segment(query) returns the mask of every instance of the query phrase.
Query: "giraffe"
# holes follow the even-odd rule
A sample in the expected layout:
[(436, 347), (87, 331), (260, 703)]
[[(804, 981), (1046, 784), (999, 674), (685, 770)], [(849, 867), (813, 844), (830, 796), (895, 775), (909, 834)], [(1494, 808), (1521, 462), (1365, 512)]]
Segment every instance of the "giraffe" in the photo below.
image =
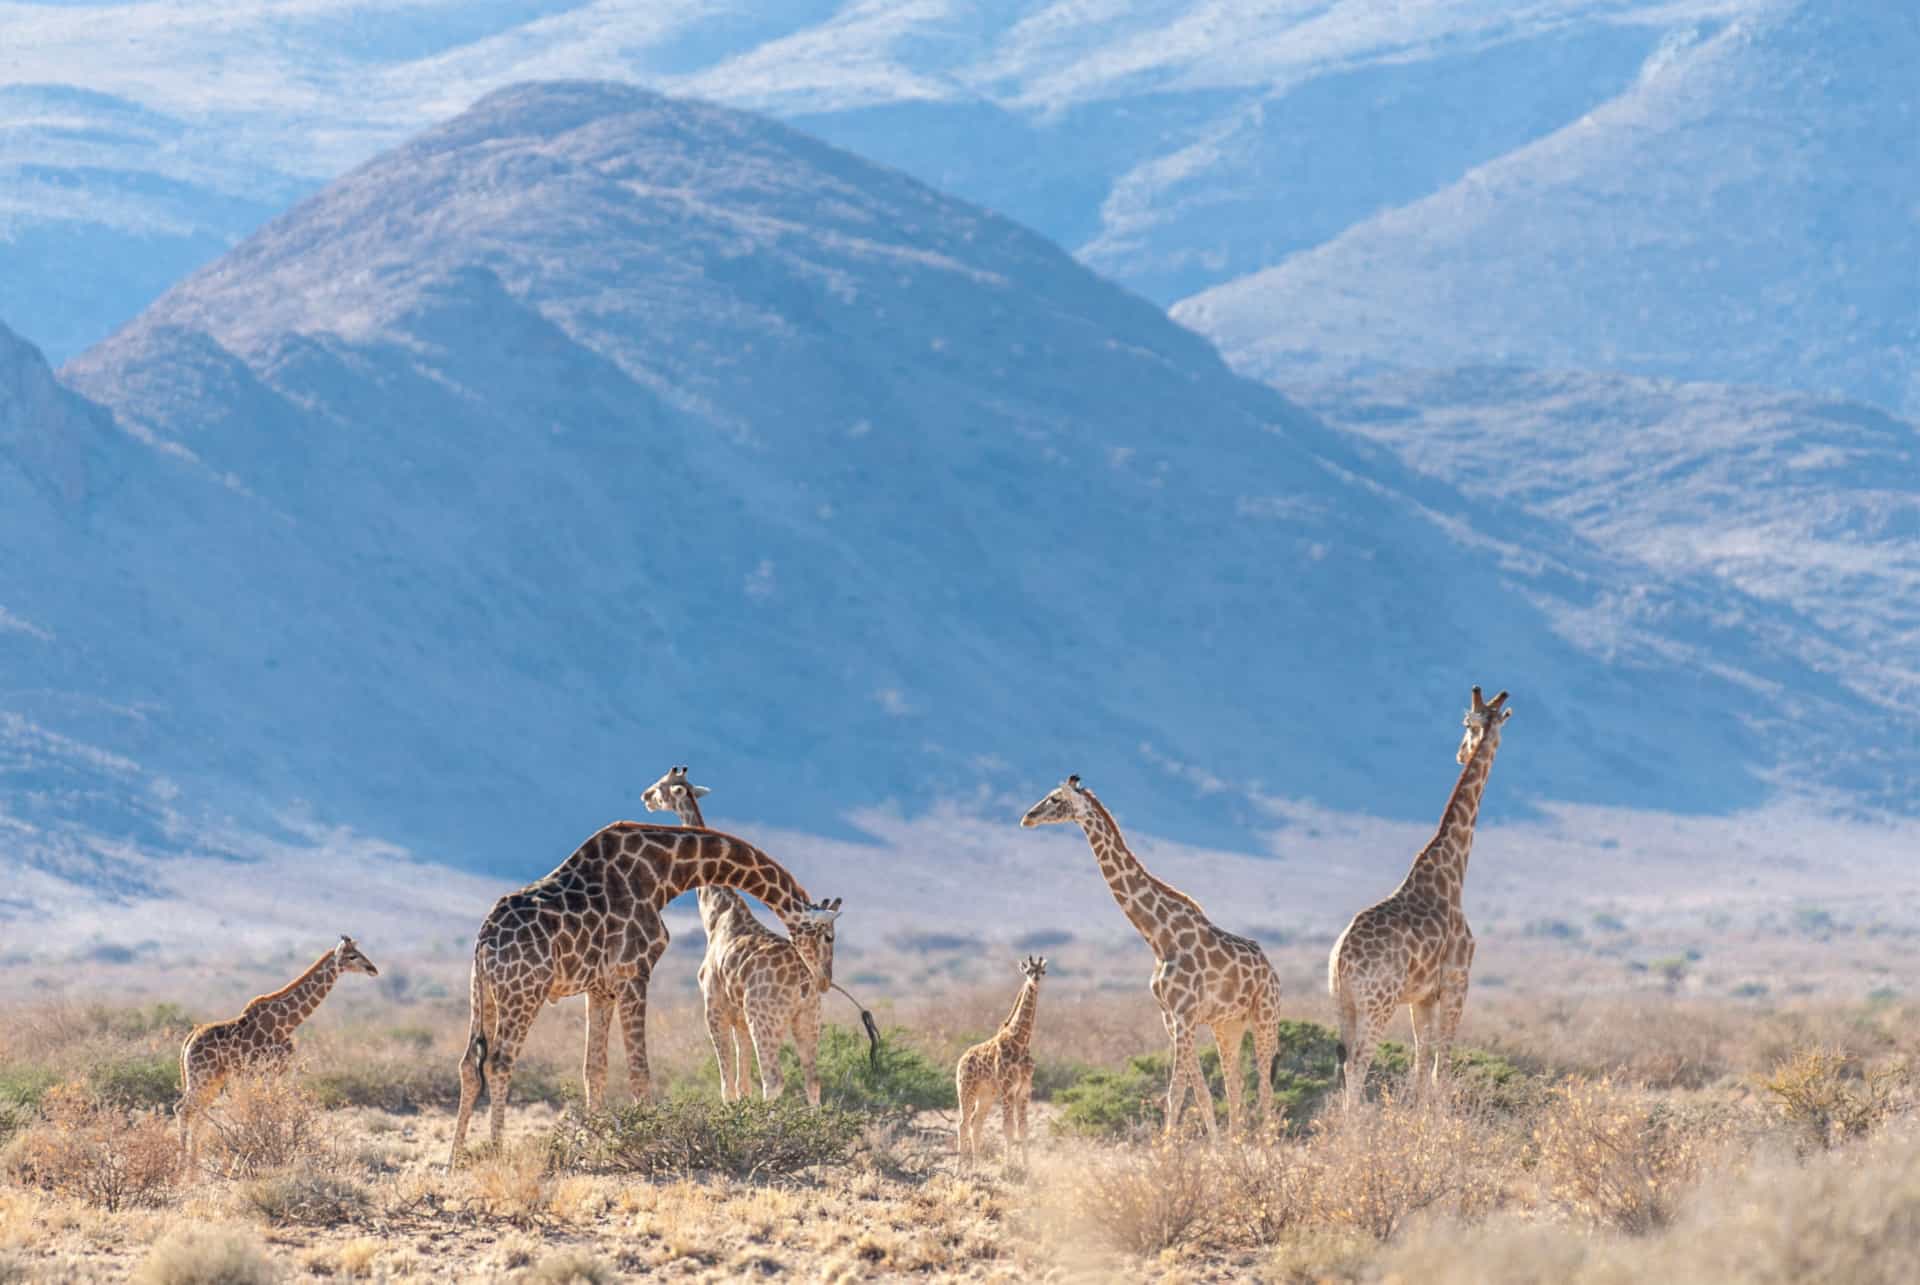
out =
[(349, 936), (345, 936), (295, 979), (279, 990), (250, 999), (238, 1017), (197, 1026), (184, 1040), (181, 1052), (182, 1095), (176, 1107), (182, 1151), (190, 1163), (197, 1160), (198, 1146), (195, 1123), (233, 1074), (251, 1071), (277, 1071), (285, 1068), (295, 1051), (291, 1035), (323, 1001), (343, 973), (356, 972), (375, 978), (379, 971)]
[(1034, 1064), (1030, 1051), (1040, 980), (1046, 970), (1046, 957), (1028, 957), (1018, 965), (1025, 979), (1010, 1013), (994, 1037), (968, 1049), (961, 1057), (956, 1068), (956, 1095), (961, 1114), (957, 1140), (960, 1157), (978, 1158), (986, 1114), (996, 1099), (1001, 1103), (1006, 1152), (1011, 1157), (1017, 1136), (1024, 1161), (1028, 1143), (1027, 1107), (1031, 1096)]
[[(820, 1001), (832, 983), (834, 919), (839, 914), (839, 899), (824, 904), (825, 914), (818, 921), (797, 925), (789, 942), (762, 925), (740, 894), (724, 887), (702, 887), (696, 895), (709, 944), (699, 974), (707, 1023), (720, 1069), (722, 1100), (731, 1101), (746, 1097), (749, 1046), (759, 1065), (763, 1098), (777, 1099), (785, 1088), (777, 1054), (783, 1037), (791, 1031), (811, 1106), (820, 1106), (821, 1086), (816, 1064), (820, 1027)], [(642, 794), (648, 811), (673, 811), (685, 827), (706, 828), (698, 799), (711, 791), (688, 781), (687, 766), (675, 766)]]
[(1414, 1034), (1413, 1077), (1418, 1094), (1440, 1083), (1464, 1006), (1475, 945), (1462, 908), (1463, 885), (1480, 802), (1505, 722), (1511, 715), (1505, 690), (1488, 703), (1475, 685), (1456, 759), (1463, 767), (1433, 838), (1418, 854), (1400, 887), (1384, 900), (1358, 913), (1335, 943), (1329, 957), (1329, 987), (1337, 1011), (1346, 1103), (1350, 1107), (1359, 1102), (1376, 1045), (1398, 1004), (1409, 1004)]
[(738, 838), (716, 831), (618, 821), (597, 831), (549, 875), (499, 900), (479, 928), (472, 967), (470, 1033), (460, 1065), (461, 1095), (449, 1157), (450, 1167), (458, 1164), (474, 1105), (483, 1090), (489, 1095), (491, 1140), (497, 1148), (503, 1135), (513, 1062), (542, 1004), (585, 993), (587, 1002), (584, 1072), (587, 1111), (598, 1109), (604, 1097), (609, 1027), (616, 1007), (620, 1013), (633, 1094), (643, 1100), (651, 1087), (646, 1051), (647, 984), (669, 937), (660, 913), (669, 900), (692, 888), (716, 884), (748, 892), (769, 905), (792, 930), (829, 920), (838, 912), (813, 903), (793, 876), (764, 852)]
[(1272, 1109), (1271, 1069), (1278, 1052), (1279, 986), (1277, 975), (1256, 941), (1217, 928), (1194, 899), (1152, 875), (1130, 850), (1111, 814), (1076, 774), (1033, 806), (1020, 820), (1023, 827), (1072, 821), (1083, 828), (1101, 871), (1123, 913), (1151, 947), (1158, 963), (1149, 986), (1162, 1011), (1172, 1054), (1165, 1127), (1168, 1137), (1174, 1133), (1187, 1091), (1191, 1087), (1211, 1139), (1217, 1134), (1212, 1102), (1195, 1050), (1199, 1026), (1210, 1026), (1218, 1045), (1228, 1101), (1229, 1132), (1240, 1132), (1243, 1090), (1239, 1067), (1243, 1032), (1253, 1026), (1260, 1126), (1266, 1128)]

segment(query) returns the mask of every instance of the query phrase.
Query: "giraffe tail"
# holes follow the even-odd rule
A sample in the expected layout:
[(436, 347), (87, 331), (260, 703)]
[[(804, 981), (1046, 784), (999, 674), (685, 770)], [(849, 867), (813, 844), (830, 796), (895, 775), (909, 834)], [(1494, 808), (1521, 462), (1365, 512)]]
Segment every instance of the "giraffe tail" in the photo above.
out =
[(874, 1018), (870, 1011), (863, 1005), (848, 991), (837, 983), (831, 983), (832, 989), (837, 990), (852, 1002), (859, 1009), (861, 1021), (870, 1041), (869, 1061), (871, 1069), (878, 1070), (879, 1062), (879, 1052), (881, 1037)]
[(470, 1035), (466, 1056), (472, 1058), (478, 1078), (478, 1091), (476, 1098), (488, 1096), (487, 1075), (487, 1063), (490, 1046), (490, 1033), (494, 1024), (495, 1007), (481, 959), (482, 946), (477, 947), (471, 979), (471, 1002)]

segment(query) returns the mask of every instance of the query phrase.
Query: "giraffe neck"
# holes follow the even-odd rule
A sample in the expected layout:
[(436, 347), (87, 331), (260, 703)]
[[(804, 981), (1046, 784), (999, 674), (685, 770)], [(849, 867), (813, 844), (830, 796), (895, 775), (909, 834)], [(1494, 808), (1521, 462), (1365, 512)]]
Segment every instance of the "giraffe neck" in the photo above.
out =
[[(751, 912), (742, 898), (730, 889), (716, 886), (701, 886), (696, 894), (703, 927), (710, 939), (720, 930), (726, 920), (739, 911)], [(703, 829), (708, 828), (696, 798), (689, 791), (676, 799), (674, 810), (682, 826)]]
[(679, 836), (660, 865), (659, 876), (651, 902), (657, 912), (674, 898), (693, 888), (726, 887), (756, 897), (774, 911), (791, 932), (812, 900), (794, 877), (763, 851), (732, 836), (708, 829)]
[(280, 990), (257, 998), (248, 1005), (248, 1012), (275, 1035), (283, 1037), (299, 1026), (322, 1002), (338, 980), (340, 969), (335, 952), (330, 950), (298, 977)]
[(1205, 917), (1195, 901), (1150, 874), (1125, 842), (1114, 819), (1091, 791), (1083, 791), (1091, 806), (1090, 815), (1080, 821), (1101, 870), (1122, 912), (1161, 959), (1171, 954), (1176, 931)]
[(1499, 741), (1499, 726), (1491, 724), (1463, 768), (1433, 838), (1417, 857), (1406, 881), (1408, 885), (1455, 905), (1460, 905), (1479, 807)]
[(1037, 1006), (1038, 983), (1030, 977), (1023, 986), (1007, 1019), (1002, 1026), (1008, 1044), (1017, 1051), (1024, 1051), (1027, 1047), (1031, 1037)]

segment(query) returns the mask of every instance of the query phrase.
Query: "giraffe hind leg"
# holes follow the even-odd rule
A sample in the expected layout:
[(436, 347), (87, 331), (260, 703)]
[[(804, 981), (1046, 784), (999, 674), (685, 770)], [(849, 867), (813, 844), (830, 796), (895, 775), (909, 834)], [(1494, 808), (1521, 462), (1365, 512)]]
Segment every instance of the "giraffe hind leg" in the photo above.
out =
[(1229, 1137), (1241, 1137), (1244, 1115), (1244, 1076), (1242, 1068), (1242, 1046), (1245, 1027), (1236, 1021), (1221, 1020), (1212, 1025), (1221, 1068), (1224, 1092), (1227, 1100)]

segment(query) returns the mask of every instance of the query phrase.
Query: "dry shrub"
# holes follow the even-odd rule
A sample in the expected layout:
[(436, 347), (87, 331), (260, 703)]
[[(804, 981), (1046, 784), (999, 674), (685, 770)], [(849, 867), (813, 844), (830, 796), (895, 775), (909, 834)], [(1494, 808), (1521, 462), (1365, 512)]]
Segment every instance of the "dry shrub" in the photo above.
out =
[(1302, 1154), (1301, 1186), (1308, 1215), (1321, 1226), (1351, 1228), (1385, 1241), (1417, 1214), (1443, 1213), (1467, 1220), (1484, 1216), (1502, 1197), (1513, 1150), (1509, 1137), (1479, 1112), (1436, 1095), (1425, 1101), (1387, 1098), (1373, 1106), (1318, 1118)]
[(551, 1136), (550, 1157), (554, 1167), (637, 1174), (652, 1177), (707, 1171), (746, 1177), (783, 1175), (844, 1160), (865, 1126), (865, 1117), (833, 1107), (810, 1108), (802, 1101), (785, 1098), (772, 1102), (750, 1099), (725, 1104), (698, 1098), (656, 1103), (637, 1103), (590, 1116), (568, 1115)]
[(1179, 1141), (1156, 1141), (1138, 1146), (1097, 1152), (1078, 1168), (1066, 1189), (1067, 1205), (1076, 1219), (1105, 1244), (1137, 1254), (1151, 1255), (1187, 1242), (1200, 1233), (1217, 1197), (1214, 1180), (1216, 1168), (1207, 1150)]
[(333, 1226), (353, 1221), (366, 1213), (370, 1204), (366, 1189), (339, 1174), (302, 1164), (251, 1179), (242, 1187), (240, 1197), (247, 1209), (274, 1225), (301, 1224), (313, 1226)]
[(489, 1215), (524, 1225), (544, 1216), (552, 1188), (546, 1148), (530, 1139), (495, 1150), (490, 1149), (480, 1154), (462, 1171), (474, 1202)]
[(1312, 1214), (1311, 1166), (1303, 1162), (1302, 1149), (1290, 1146), (1233, 1145), (1219, 1152), (1217, 1181), (1218, 1200), (1213, 1221), (1213, 1233), (1231, 1243), (1272, 1244), (1306, 1222)]
[(584, 1249), (563, 1249), (549, 1254), (518, 1279), (526, 1285), (608, 1285), (619, 1278), (619, 1272)]
[(23, 1285), (30, 1279), (29, 1270), (26, 1265), (9, 1254), (0, 1254), (0, 1285)]
[(1709, 1123), (1692, 1127), (1667, 1105), (1611, 1083), (1573, 1078), (1556, 1087), (1534, 1130), (1542, 1171), (1552, 1196), (1593, 1219), (1637, 1235), (1669, 1225), (1681, 1197), (1725, 1138), (1725, 1131)]
[(1850, 1055), (1833, 1049), (1801, 1049), (1779, 1065), (1763, 1083), (1784, 1119), (1796, 1129), (1804, 1143), (1815, 1149), (1828, 1149), (1847, 1140), (1863, 1137), (1908, 1108), (1912, 1074), (1905, 1060), (1864, 1068)]
[(279, 1276), (260, 1245), (250, 1234), (240, 1229), (189, 1225), (175, 1229), (157, 1243), (131, 1277), (135, 1285), (269, 1285)]
[(7, 1148), (8, 1165), (16, 1181), (61, 1196), (78, 1199), (109, 1211), (161, 1203), (181, 1175), (178, 1139), (171, 1123), (151, 1112), (132, 1112), (97, 1102), (82, 1084), (66, 1084), (47, 1091), (40, 1104), (41, 1118)]
[(202, 1158), (229, 1175), (251, 1177), (317, 1158), (327, 1150), (319, 1104), (288, 1076), (244, 1076), (231, 1081), (225, 1093), (201, 1119), (197, 1132), (203, 1141)]

